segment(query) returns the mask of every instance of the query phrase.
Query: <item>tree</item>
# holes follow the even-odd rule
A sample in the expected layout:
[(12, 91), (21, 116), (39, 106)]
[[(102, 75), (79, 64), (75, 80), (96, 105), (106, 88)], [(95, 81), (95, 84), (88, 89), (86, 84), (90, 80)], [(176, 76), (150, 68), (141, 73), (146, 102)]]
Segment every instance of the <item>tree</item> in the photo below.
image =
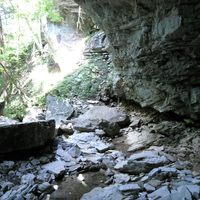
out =
[(27, 95), (23, 91), (23, 84), (21, 81), (21, 77), (23, 73), (22, 65), (26, 62), (28, 56), (27, 54), (27, 50), (32, 52), (37, 51), (41, 56), (43, 53), (43, 40), (42, 36), (43, 34), (43, 25), (42, 20), (48, 17), (52, 21), (59, 21), (63, 19), (55, 12), (50, 0), (0, 0), (0, 82), (3, 78), (3, 83), (0, 89), (0, 94), (7, 103), (10, 96), (18, 94), (21, 100), (26, 107), (26, 103)]
[[(0, 68), (2, 72), (3, 82), (3, 92), (2, 90), (4, 102), (7, 103), (8, 99), (7, 98), (7, 79), (6, 75), (5, 68), (1, 68)], [(2, 23), (1, 12), (0, 15), (0, 53), (3, 57), (4, 53), (4, 45), (3, 32), (3, 28)], [(2, 62), (1, 67), (3, 66), (4, 67), (5, 63), (5, 62), (3, 59)]]

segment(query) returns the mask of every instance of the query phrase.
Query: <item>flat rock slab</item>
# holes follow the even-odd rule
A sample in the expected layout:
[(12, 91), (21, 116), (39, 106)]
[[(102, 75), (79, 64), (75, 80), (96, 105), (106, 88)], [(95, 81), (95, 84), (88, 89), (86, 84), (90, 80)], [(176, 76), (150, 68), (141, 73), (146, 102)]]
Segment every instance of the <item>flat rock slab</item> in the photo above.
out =
[(63, 161), (57, 161), (53, 162), (46, 164), (41, 167), (44, 169), (46, 169), (51, 172), (57, 177), (58, 176), (65, 171), (65, 162)]
[(54, 138), (55, 128), (55, 121), (53, 120), (42, 120), (44, 121), (30, 122), (20, 123), (14, 124), (10, 124), (0, 125), (0, 154), (14, 151), (21, 150), (29, 149), (37, 147), (42, 146), (49, 140)]
[(81, 199), (82, 200), (121, 200), (123, 199), (123, 195), (122, 194), (116, 186), (109, 186), (104, 188), (98, 187), (92, 190), (88, 193), (84, 194)]
[(145, 172), (146, 173), (151, 171), (151, 170), (160, 166), (162, 166), (168, 163), (168, 161), (166, 157), (158, 155), (158, 152), (154, 151), (143, 151), (143, 152), (136, 154), (134, 154), (127, 160), (116, 164), (115, 169), (121, 171), (121, 172), (125, 172), (133, 174), (139, 174), (143, 172)]

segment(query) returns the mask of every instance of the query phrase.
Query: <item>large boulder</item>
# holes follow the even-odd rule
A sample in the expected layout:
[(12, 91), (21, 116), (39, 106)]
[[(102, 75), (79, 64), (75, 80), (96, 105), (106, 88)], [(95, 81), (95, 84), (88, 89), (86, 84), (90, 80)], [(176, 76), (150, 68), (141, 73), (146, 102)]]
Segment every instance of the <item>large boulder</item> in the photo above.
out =
[(0, 154), (14, 151), (21, 150), (29, 149), (37, 147), (42, 146), (49, 140), (51, 140), (54, 138), (55, 128), (55, 121), (53, 120), (44, 120), (42, 121), (21, 123), (11, 124), (6, 124), (0, 125)]
[(120, 127), (124, 127), (129, 124), (129, 117), (115, 108), (111, 108), (106, 106), (95, 106), (89, 110), (84, 114), (77, 118), (73, 120), (72, 119), (74, 129), (75, 129), (81, 132), (90, 131), (95, 131), (95, 129), (103, 129), (108, 135), (113, 136), (118, 134), (120, 129)]
[(59, 99), (57, 96), (49, 95), (47, 97), (47, 105), (46, 120), (54, 119), (56, 123), (56, 127), (59, 127), (61, 123), (61, 120), (63, 120), (63, 121), (70, 118), (72, 115), (74, 111), (74, 109), (73, 107), (67, 99), (65, 100)]

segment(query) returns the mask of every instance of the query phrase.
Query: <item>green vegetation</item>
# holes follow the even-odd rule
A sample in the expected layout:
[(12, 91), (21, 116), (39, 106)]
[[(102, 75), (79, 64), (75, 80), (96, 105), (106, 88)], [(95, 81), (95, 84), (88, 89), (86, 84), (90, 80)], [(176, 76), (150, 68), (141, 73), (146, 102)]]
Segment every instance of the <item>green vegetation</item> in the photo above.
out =
[(98, 99), (102, 90), (106, 88), (107, 86), (111, 85), (114, 75), (114, 68), (112, 64), (107, 65), (105, 60), (101, 57), (100, 56), (96, 56), (89, 59), (87, 64), (82, 65), (76, 70), (72, 73), (66, 76), (64, 80), (59, 83), (51, 92), (52, 93), (59, 96), (63, 98), (68, 98), (89, 99)]
[(23, 115), (27, 107), (44, 103), (44, 94), (41, 81), (37, 87), (29, 75), (35, 67), (39, 65), (43, 68), (47, 67), (46, 58), (50, 56), (50, 52), (47, 52), (44, 48), (44, 27), (47, 19), (54, 22), (64, 20), (58, 13), (52, 1), (46, 0), (36, 0), (32, 1), (26, 0), (0, 0), (0, 86), (0, 101), (6, 101), (5, 115), (11, 118), (16, 118), (20, 119)]
[(9, 104), (5, 107), (4, 111), (5, 115), (9, 118), (20, 120), (24, 117), (24, 115), (26, 112), (26, 108), (23, 104), (20, 98), (19, 97), (18, 95), (17, 97), (10, 101), (9, 100)]
[[(27, 108), (34, 106), (42, 106), (46, 104), (45, 97), (47, 93), (52, 93), (62, 98), (91, 99), (99, 99), (103, 90), (112, 85), (114, 74), (114, 68), (112, 64), (108, 64), (104, 58), (99, 56), (92, 57), (88, 61), (84, 60), (82, 65), (72, 73), (67, 75), (57, 86), (54, 85), (58, 80), (51, 82), (52, 79), (57, 76), (60, 70), (52, 72), (57, 63), (53, 59), (52, 53), (48, 45), (51, 46), (47, 38), (45, 38), (45, 26), (47, 23), (47, 19), (54, 22), (63, 20), (58, 13), (54, 4), (49, 0), (36, 0), (32, 1), (28, 0), (0, 0), (0, 86), (0, 101), (5, 101), (6, 105), (4, 111), (5, 115), (10, 118), (22, 120)], [(94, 35), (93, 34), (86, 37), (86, 41)]]

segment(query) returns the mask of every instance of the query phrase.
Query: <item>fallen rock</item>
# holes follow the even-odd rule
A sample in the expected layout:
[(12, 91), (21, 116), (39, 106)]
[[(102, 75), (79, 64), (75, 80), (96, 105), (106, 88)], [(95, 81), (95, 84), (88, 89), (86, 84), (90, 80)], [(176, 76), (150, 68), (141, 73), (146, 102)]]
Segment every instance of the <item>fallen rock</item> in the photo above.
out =
[(168, 160), (163, 156), (159, 156), (157, 151), (144, 151), (142, 152), (137, 154), (133, 154), (128, 160), (118, 163), (115, 167), (115, 169), (120, 171), (121, 172), (125, 172), (133, 174), (137, 174), (150, 172), (153, 169), (168, 163)]
[(141, 123), (141, 119), (137, 117), (134, 117), (130, 120), (132, 121), (130, 125), (129, 126), (134, 129), (137, 127), (139, 127)]
[(74, 158), (76, 158), (80, 156), (81, 154), (81, 150), (78, 146), (74, 146), (70, 148), (70, 149), (66, 152)]
[(159, 189), (149, 194), (148, 197), (150, 199), (155, 199), (155, 200), (160, 198), (165, 197), (169, 195), (170, 195), (170, 191), (169, 191), (167, 186), (164, 186), (160, 188)]
[(48, 95), (47, 98), (47, 105), (46, 118), (47, 120), (52, 119), (54, 119), (56, 123), (56, 127), (59, 127), (61, 120), (65, 120), (70, 118), (72, 115), (74, 111), (74, 109), (72, 105), (70, 104), (69, 100), (61, 100), (56, 96)]
[(15, 124), (20, 122), (17, 121), (4, 116), (0, 116), (0, 126), (2, 124), (6, 125), (7, 124)]
[(114, 122), (110, 122), (106, 120), (101, 120), (99, 124), (99, 128), (103, 130), (103, 132), (104, 130), (106, 134), (112, 137), (113, 136), (118, 135), (120, 131), (120, 128), (118, 124)]
[(15, 164), (13, 161), (5, 161), (2, 163), (0, 163), (0, 173), (2, 174), (6, 174), (7, 173), (14, 168)]
[(34, 182), (35, 177), (36, 179), (35, 175), (34, 175), (30, 173), (23, 175), (21, 179), (21, 184), (32, 184), (33, 186)]
[(49, 194), (53, 192), (55, 189), (54, 190), (53, 185), (47, 182), (45, 182), (39, 185), (38, 186), (38, 190), (43, 193)]
[(133, 152), (137, 150), (143, 149), (147, 147), (151, 144), (157, 140), (158, 134), (156, 134), (150, 133), (150, 129), (146, 126), (143, 126), (142, 129), (138, 130), (129, 131), (127, 135), (126, 134), (126, 139), (123, 141), (129, 146), (128, 151)]
[(126, 184), (121, 186), (120, 185), (119, 189), (123, 194), (128, 195), (132, 195), (136, 194), (143, 189), (137, 184)]
[(123, 198), (123, 196), (119, 189), (115, 186), (111, 185), (113, 186), (109, 186), (104, 188), (99, 187), (95, 188), (88, 193), (84, 194), (81, 199), (82, 200), (102, 200), (106, 199), (113, 200), (122, 200)]
[[(114, 177), (114, 182), (118, 184), (122, 184), (127, 183), (131, 180), (131, 177), (127, 174), (115, 174)], [(120, 189), (121, 191), (124, 189)]]
[(108, 135), (116, 135), (119, 133), (119, 129), (120, 127), (124, 127), (129, 124), (129, 118), (126, 114), (122, 113), (118, 110), (116, 108), (112, 108), (105, 106), (95, 106), (89, 110), (84, 114), (77, 118), (73, 120), (72, 121), (74, 129), (75, 129), (81, 132), (94, 131), (99, 128), (104, 130)]
[(33, 107), (29, 108), (29, 109), (26, 114), (24, 118), (23, 117), (23, 122), (36, 121), (41, 120), (45, 120), (45, 118), (44, 109), (39, 107), (35, 107), (37, 106)]
[(57, 177), (63, 173), (64, 171), (65, 173), (65, 162), (61, 161), (57, 161), (53, 162), (46, 164), (42, 166), (43, 169), (47, 169), (49, 172), (54, 174), (55, 176), (56, 177)]
[[(69, 124), (62, 124), (61, 123), (60, 128), (65, 134), (72, 135), (74, 132), (73, 127), (71, 123), (67, 123)], [(58, 133), (58, 135), (59, 135), (59, 134)]]
[(0, 125), (0, 154), (20, 150), (28, 149), (37, 147), (42, 146), (49, 140), (50, 140), (54, 138), (55, 126), (55, 121), (53, 120), (43, 120), (45, 121), (29, 122), (19, 123), (15, 124), (5, 125)]
[(90, 56), (94, 54), (95, 55), (97, 53), (107, 53), (108, 44), (107, 41), (106, 37), (104, 32), (101, 31), (99, 32), (89, 39), (86, 46), (84, 50), (84, 55), (86, 56)]
[(174, 135), (175, 135), (181, 132), (187, 128), (185, 127), (184, 123), (173, 121), (163, 121), (158, 124), (156, 124), (152, 130), (154, 130), (154, 131), (167, 136)]

